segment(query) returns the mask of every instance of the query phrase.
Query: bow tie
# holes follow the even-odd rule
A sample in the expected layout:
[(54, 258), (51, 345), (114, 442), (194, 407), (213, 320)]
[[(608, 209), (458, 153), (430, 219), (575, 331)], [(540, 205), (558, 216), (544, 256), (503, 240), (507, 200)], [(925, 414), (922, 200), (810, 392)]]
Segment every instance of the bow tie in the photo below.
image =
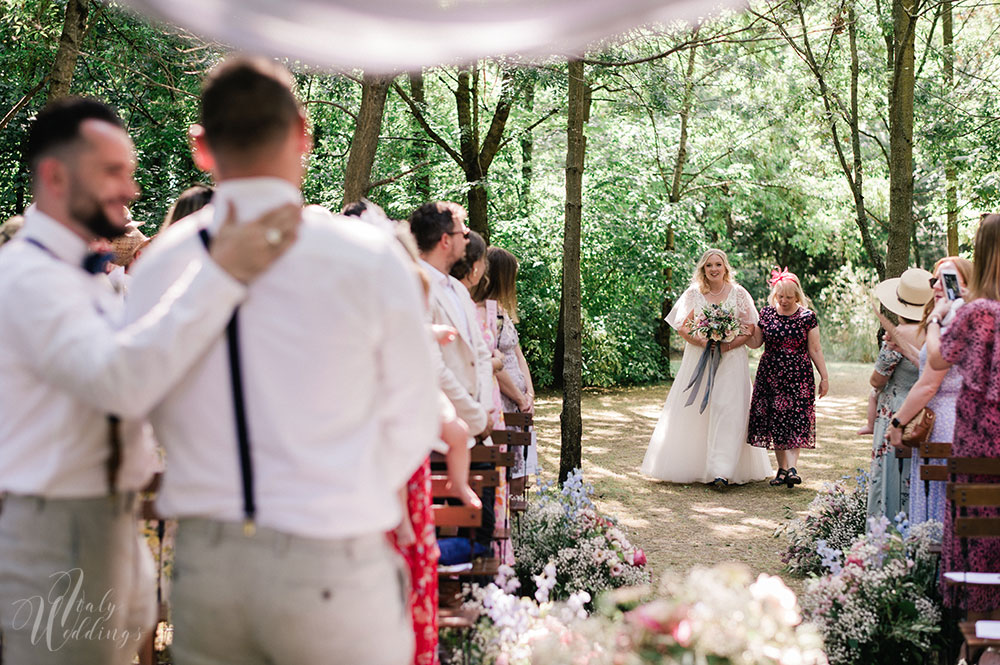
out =
[(107, 264), (111, 262), (114, 257), (114, 253), (102, 252), (90, 252), (84, 258), (81, 265), (84, 270), (91, 274), (101, 274), (105, 273)]

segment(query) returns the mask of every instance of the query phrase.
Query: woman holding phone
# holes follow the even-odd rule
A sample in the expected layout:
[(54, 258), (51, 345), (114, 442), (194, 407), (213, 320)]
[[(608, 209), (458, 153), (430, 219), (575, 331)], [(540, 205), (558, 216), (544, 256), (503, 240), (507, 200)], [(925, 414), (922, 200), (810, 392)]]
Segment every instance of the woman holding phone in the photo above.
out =
[[(974, 265), (965, 303), (958, 308), (946, 329), (942, 331), (953, 304), (944, 298), (936, 305), (927, 321), (927, 352), (929, 366), (937, 370), (958, 369), (963, 379), (957, 403), (952, 455), (958, 457), (1000, 457), (1000, 214), (984, 214), (975, 238)], [(952, 510), (945, 504), (942, 555), (942, 571), (1000, 571), (1000, 538), (967, 539), (965, 549), (953, 535)], [(945, 605), (962, 606), (971, 613), (990, 612), (1000, 607), (1000, 586), (968, 585), (956, 593), (957, 584), (944, 592)], [(986, 507), (968, 507), (968, 516), (1000, 517), (1000, 509)], [(993, 476), (971, 476), (971, 482), (996, 482)]]
[[(904, 427), (926, 406), (935, 413), (935, 421), (929, 440), (940, 443), (951, 443), (955, 425), (956, 405), (962, 381), (961, 376), (956, 368), (937, 370), (927, 365), (927, 344), (919, 352), (919, 378), (896, 413), (894, 420)], [(935, 298), (925, 306), (924, 315), (919, 325), (921, 331), (926, 332), (930, 315), (938, 302), (959, 297), (960, 292), (970, 280), (972, 273), (972, 263), (966, 259), (955, 257), (945, 257), (935, 264), (931, 281)], [(911, 464), (908, 518), (912, 526), (928, 520), (943, 521), (945, 493), (945, 482), (933, 481), (926, 484), (920, 479), (919, 464), (915, 461)], [(898, 448), (902, 448), (902, 428), (890, 426), (888, 430), (889, 443)], [(950, 276), (954, 289), (946, 288), (944, 275)], [(931, 462), (943, 464), (946, 460), (931, 460)]]

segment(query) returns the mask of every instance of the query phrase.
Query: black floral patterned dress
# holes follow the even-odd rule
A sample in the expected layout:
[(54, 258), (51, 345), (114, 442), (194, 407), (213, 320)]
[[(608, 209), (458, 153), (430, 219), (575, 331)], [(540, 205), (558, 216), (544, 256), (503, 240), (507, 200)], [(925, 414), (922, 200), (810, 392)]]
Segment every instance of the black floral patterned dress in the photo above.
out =
[(815, 386), (812, 366), (808, 351), (808, 333), (819, 324), (812, 310), (801, 308), (790, 316), (780, 315), (771, 305), (761, 309), (759, 324), (763, 337), (765, 350), (759, 362), (752, 396), (748, 427), (748, 443), (754, 446), (780, 450), (815, 447)]

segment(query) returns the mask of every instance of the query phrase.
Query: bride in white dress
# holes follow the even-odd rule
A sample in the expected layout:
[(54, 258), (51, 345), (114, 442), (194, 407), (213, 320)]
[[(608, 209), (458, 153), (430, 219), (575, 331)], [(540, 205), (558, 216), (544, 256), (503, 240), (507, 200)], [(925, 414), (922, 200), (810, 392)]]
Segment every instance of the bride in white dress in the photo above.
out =
[(691, 284), (665, 319), (686, 341), (682, 362), (652, 436), (641, 467), (642, 474), (661, 480), (679, 483), (710, 483), (718, 487), (765, 479), (773, 474), (766, 450), (747, 445), (747, 424), (752, 390), (745, 342), (749, 335), (741, 335), (721, 345), (722, 354), (707, 407), (703, 412), (699, 412), (706, 376), (693, 404), (685, 406), (690, 393), (684, 391), (694, 375), (706, 344), (705, 340), (690, 333), (690, 323), (708, 304), (716, 304), (734, 313), (749, 333), (758, 321), (758, 313), (749, 292), (733, 281), (732, 270), (725, 253), (718, 249), (708, 249), (698, 262)]

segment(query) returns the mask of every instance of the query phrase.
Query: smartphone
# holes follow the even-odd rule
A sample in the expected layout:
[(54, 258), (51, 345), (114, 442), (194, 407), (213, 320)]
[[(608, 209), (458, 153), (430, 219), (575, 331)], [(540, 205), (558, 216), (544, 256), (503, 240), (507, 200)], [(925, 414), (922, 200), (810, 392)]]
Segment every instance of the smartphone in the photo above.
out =
[(951, 301), (958, 300), (961, 296), (959, 282), (957, 273), (953, 271), (942, 271), (941, 275), (943, 286), (947, 299)]

